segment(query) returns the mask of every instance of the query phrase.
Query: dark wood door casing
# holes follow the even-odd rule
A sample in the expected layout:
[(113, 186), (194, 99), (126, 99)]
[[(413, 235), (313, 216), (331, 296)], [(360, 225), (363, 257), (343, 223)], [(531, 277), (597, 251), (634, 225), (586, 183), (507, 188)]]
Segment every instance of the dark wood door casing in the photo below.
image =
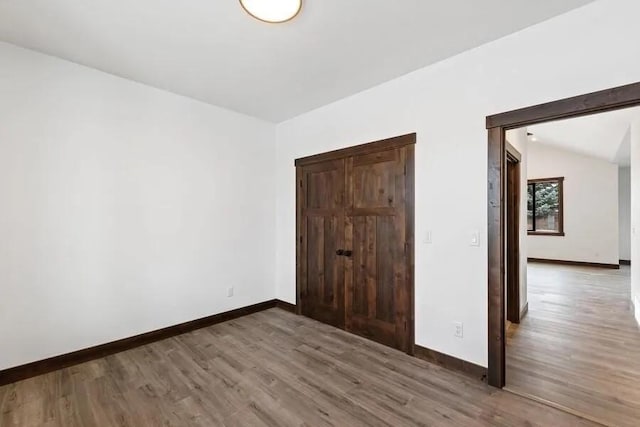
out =
[(362, 145), (296, 160), (297, 172), (297, 302), (299, 313), (413, 354), (414, 338), (414, 290), (413, 280), (414, 258), (413, 214), (414, 147), (416, 134), (404, 136)]

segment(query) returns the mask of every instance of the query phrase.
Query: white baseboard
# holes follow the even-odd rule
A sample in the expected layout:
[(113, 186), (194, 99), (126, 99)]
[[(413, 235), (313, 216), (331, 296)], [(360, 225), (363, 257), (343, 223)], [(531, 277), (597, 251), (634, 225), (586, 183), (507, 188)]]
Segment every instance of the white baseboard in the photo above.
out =
[(635, 315), (636, 320), (639, 325), (640, 325), (640, 296), (636, 296), (634, 301)]

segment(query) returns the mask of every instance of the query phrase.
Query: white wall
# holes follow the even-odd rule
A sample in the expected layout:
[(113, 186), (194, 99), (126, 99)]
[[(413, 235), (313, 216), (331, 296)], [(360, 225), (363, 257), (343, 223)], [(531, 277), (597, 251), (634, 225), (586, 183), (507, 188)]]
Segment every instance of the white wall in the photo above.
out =
[(631, 138), (631, 288), (631, 297), (635, 307), (635, 317), (640, 325), (640, 118), (631, 125), (631, 130), (630, 134)]
[(619, 235), (619, 256), (621, 260), (631, 260), (631, 171), (630, 167), (620, 167), (618, 170), (619, 177), (618, 184), (619, 214), (618, 212)]
[[(487, 136), (484, 117), (491, 114), (634, 82), (640, 75), (640, 44), (629, 42), (640, 38), (640, 27), (636, 22), (640, 12), (638, 0), (601, 0), (567, 14), (290, 120), (277, 126), (277, 297), (295, 302), (295, 173), (293, 165), (294, 158), (417, 131), (416, 162), (416, 343), (484, 366), (487, 362)], [(468, 245), (472, 230), (481, 230), (482, 243), (479, 248)], [(465, 339), (454, 338), (454, 321), (464, 321)], [(433, 244), (422, 243), (427, 230), (432, 230)]]
[(565, 236), (544, 236), (534, 235), (528, 236), (528, 256), (534, 258), (613, 264), (619, 263), (618, 198), (618, 166), (605, 160), (580, 154), (537, 142), (530, 142), (528, 149), (528, 179), (556, 177), (564, 177), (563, 189), (564, 193), (564, 228)]
[[(274, 294), (275, 187), (274, 182), (275, 126), (267, 123), (46, 56), (0, 43), (0, 310), (0, 369), (103, 343), (273, 298)], [(227, 298), (227, 286), (235, 286), (235, 297)]]
[(527, 181), (528, 159), (528, 141), (526, 128), (522, 128), (507, 131), (506, 136), (507, 141), (521, 154), (520, 167), (520, 228), (519, 243), (520, 265), (520, 275), (519, 279), (520, 289), (520, 310), (522, 311), (528, 301), (527, 294), (527, 259), (528, 255), (527, 238)]

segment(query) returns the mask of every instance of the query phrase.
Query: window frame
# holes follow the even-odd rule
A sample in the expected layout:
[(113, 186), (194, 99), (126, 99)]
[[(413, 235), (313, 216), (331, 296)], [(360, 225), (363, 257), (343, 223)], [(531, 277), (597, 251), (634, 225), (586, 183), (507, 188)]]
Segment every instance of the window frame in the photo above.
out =
[[(553, 177), (547, 178), (531, 179), (527, 181), (527, 196), (528, 198), (529, 186), (533, 184), (534, 185), (533, 214), (533, 222), (534, 230), (529, 230), (527, 226), (527, 235), (544, 236), (565, 236), (564, 229), (564, 194), (563, 187), (564, 177)], [(547, 183), (549, 182), (558, 184), (558, 206), (559, 204), (558, 220), (559, 226), (557, 231), (541, 231), (535, 230), (535, 184), (540, 183)]]

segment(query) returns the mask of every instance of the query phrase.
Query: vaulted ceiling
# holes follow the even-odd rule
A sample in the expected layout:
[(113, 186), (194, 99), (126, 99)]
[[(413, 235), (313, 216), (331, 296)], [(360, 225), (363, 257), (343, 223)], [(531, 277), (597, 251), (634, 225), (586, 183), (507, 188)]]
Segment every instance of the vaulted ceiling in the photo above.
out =
[(640, 122), (640, 107), (630, 108), (587, 116), (529, 126), (528, 130), (538, 142), (598, 158), (599, 158), (624, 166), (630, 166), (630, 145), (629, 130), (631, 123)]
[(306, 0), (298, 19), (282, 25), (266, 24), (250, 18), (234, 0), (0, 0), (0, 40), (55, 56), (162, 89), (275, 122), (279, 122), (363, 90), (586, 4), (593, 0)]

